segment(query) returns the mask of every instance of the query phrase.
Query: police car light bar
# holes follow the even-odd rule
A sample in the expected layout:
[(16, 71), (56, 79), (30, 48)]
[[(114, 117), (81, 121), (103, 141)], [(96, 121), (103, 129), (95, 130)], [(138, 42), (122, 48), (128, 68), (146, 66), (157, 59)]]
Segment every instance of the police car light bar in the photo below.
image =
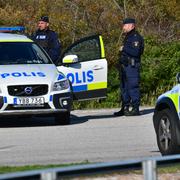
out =
[(23, 32), (25, 29), (25, 27), (21, 26), (17, 26), (13, 27), (0, 27), (0, 32), (14, 32), (12, 31), (19, 32)]

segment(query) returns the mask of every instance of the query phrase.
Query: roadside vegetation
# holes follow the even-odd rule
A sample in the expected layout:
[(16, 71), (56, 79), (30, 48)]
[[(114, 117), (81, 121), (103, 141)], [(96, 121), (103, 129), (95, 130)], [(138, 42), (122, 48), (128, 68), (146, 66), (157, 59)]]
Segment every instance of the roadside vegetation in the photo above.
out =
[[(15, 166), (6, 166), (0, 167), (0, 174), (12, 173), (17, 172), (29, 171), (45, 169), (54, 168), (69, 167), (67, 166), (83, 165), (91, 163), (87, 161), (85, 161), (81, 163), (68, 164), (54, 165), (39, 165)], [(111, 173), (95, 174), (91, 175), (90, 173), (88, 177), (84, 176), (81, 176), (79, 179), (91, 178), (92, 179), (97, 179), (101, 177), (107, 178), (114, 177), (125, 179), (131, 179), (135, 177), (137, 177), (137, 179), (141, 179), (143, 178), (143, 174), (142, 170), (131, 170), (127, 171), (122, 171)], [(180, 170), (180, 166), (178, 163), (177, 165), (173, 165), (164, 167), (157, 168), (157, 172), (158, 178), (163, 179), (174, 179), (178, 177), (179, 177)], [(75, 178), (73, 179), (77, 179), (78, 178)], [(74, 178), (70, 178), (72, 179)]]
[(75, 102), (74, 109), (89, 108), (119, 107), (119, 89), (118, 70), (115, 68), (118, 61), (118, 50), (122, 42), (123, 36), (121, 32), (121, 22), (124, 17), (136, 17), (138, 29), (145, 39), (145, 51), (142, 58), (141, 77), (141, 83), (142, 105), (154, 105), (158, 95), (171, 88), (176, 82), (175, 77), (177, 72), (180, 72), (180, 40), (180, 5), (177, 0), (109, 0), (97, 0), (93, 1), (87, 0), (50, 0), (0, 0), (0, 26), (14, 26), (21, 25), (26, 27), (26, 33), (31, 34), (36, 28), (36, 23), (40, 16), (45, 15), (50, 16), (51, 28), (58, 33), (64, 49), (76, 40), (82, 37), (99, 33), (103, 36), (109, 69), (108, 76), (108, 95), (106, 100), (102, 100), (100, 104), (96, 101), (76, 103)]
[(41, 165), (33, 165), (17, 166), (0, 166), (0, 174), (11, 173), (16, 172), (29, 171), (34, 170), (38, 170), (50, 168), (57, 168), (71, 166), (80, 165), (87, 164), (90, 162), (86, 161), (84, 161), (80, 163), (64, 164), (57, 164)]

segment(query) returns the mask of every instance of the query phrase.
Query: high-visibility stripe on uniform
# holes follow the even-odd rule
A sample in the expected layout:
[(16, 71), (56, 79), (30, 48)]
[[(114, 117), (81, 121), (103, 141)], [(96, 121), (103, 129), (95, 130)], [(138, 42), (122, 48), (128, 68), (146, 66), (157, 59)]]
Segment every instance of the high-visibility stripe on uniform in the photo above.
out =
[(100, 43), (101, 49), (101, 58), (105, 58), (105, 52), (104, 45), (103, 41), (102, 36), (99, 36)]

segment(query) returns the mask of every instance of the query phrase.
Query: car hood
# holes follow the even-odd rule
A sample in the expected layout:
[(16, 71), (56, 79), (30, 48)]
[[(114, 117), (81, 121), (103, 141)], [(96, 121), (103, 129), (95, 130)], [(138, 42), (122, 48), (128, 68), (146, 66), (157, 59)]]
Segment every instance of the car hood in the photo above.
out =
[(59, 73), (55, 65), (53, 64), (34, 64), (28, 65), (30, 64), (26, 65), (1, 65), (0, 68), (0, 84), (3, 85), (11, 85), (34, 84), (49, 84), (56, 80), (58, 76)]

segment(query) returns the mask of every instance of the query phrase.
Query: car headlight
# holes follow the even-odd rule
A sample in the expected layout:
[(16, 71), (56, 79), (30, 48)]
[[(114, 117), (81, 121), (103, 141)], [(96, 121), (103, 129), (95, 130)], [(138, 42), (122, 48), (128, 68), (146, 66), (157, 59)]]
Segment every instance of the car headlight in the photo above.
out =
[(70, 88), (69, 87), (69, 81), (67, 80), (62, 80), (64, 81), (55, 82), (53, 88), (54, 91), (58, 91), (66, 89)]

